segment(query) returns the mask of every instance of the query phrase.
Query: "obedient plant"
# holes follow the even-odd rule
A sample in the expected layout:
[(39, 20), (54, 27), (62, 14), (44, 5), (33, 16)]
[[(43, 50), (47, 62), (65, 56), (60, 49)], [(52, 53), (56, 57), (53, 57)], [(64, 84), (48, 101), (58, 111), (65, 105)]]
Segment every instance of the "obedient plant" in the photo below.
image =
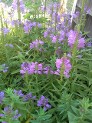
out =
[(85, 44), (85, 39), (81, 37), (80, 33), (79, 35), (77, 31), (70, 30), (70, 32), (68, 34), (68, 44), (72, 49), (77, 41), (77, 47), (78, 49), (83, 48), (84, 48)]
[[(60, 13), (60, 9), (62, 9), (62, 5), (58, 2), (43, 0), (13, 0), (13, 1), (10, 7), (1, 3), (0, 4), (0, 41), (0, 122), (5, 123), (62, 123), (87, 123), (92, 122), (91, 113), (92, 115), (92, 90), (92, 46), (91, 39), (89, 39), (84, 31), (85, 20), (86, 16), (90, 11), (89, 6), (85, 4), (85, 0), (82, 0), (82, 7), (81, 12), (77, 11), (71, 15), (68, 13)], [(74, 18), (78, 24), (73, 28), (72, 23)]]
[(31, 44), (30, 42), (30, 49), (35, 49), (41, 51), (42, 50), (41, 46), (42, 47), (43, 44), (44, 46), (44, 42), (40, 40), (37, 40), (37, 38), (35, 42), (34, 40)]
[[(20, 90), (13, 90), (9, 88), (4, 92), (2, 92), (4, 91), (0, 92), (0, 108), (1, 106), (0, 112), (1, 110), (0, 115), (0, 121), (8, 123), (9, 122), (14, 123), (12, 122), (20, 123), (20, 117), (22, 117), (22, 120), (25, 116), (27, 118), (28, 113), (30, 116), (30, 112), (33, 110), (31, 108), (27, 109), (25, 108), (30, 107), (30, 103), (32, 106), (33, 104), (35, 108), (40, 107), (42, 107), (44, 110), (45, 111), (50, 109), (51, 107), (51, 106), (48, 101), (48, 99), (43, 96), (40, 96), (42, 97), (38, 100), (37, 101), (37, 97), (32, 95), (34, 94), (30, 93), (32, 92), (25, 94)], [(22, 110), (20, 106), (22, 106), (23, 109)], [(4, 109), (2, 109), (3, 107), (4, 105)]]
[(63, 57), (60, 59), (56, 59), (56, 66), (57, 70), (56, 71), (52, 70), (49, 66), (46, 67), (45, 68), (41, 62), (40, 64), (36, 62), (34, 64), (33, 62), (31, 63), (24, 62), (21, 66), (21, 68), (20, 72), (22, 75), (26, 74), (26, 73), (30, 75), (33, 74), (54, 74), (59, 75), (63, 74), (61, 75), (65, 74), (63, 75), (68, 78), (69, 77), (69, 73), (72, 67), (70, 61), (67, 57)]
[(25, 8), (25, 4), (24, 6), (23, 0), (13, 0), (12, 7), (14, 10), (17, 10), (19, 6), (20, 7), (20, 11), (23, 12), (24, 12)]
[(21, 66), (21, 68), (20, 73), (23, 74), (27, 73), (28, 74), (42, 74), (43, 65), (40, 63), (40, 64), (36, 62), (31, 62), (33, 63), (23, 63)]
[(3, 28), (2, 31), (4, 34), (4, 35), (8, 34), (10, 30), (7, 28)]
[(9, 67), (5, 64), (1, 64), (3, 65), (0, 65), (0, 71), (4, 73), (6, 73), (7, 72)]
[(41, 98), (37, 101), (37, 106), (39, 107), (43, 107), (45, 111), (50, 108), (52, 107), (50, 106), (52, 105), (48, 104), (48, 99), (46, 99), (42, 94)]
[(13, 44), (5, 44), (6, 47), (14, 48)]
[(69, 73), (72, 68), (72, 66), (69, 59), (67, 57), (63, 57), (60, 59), (56, 59), (56, 63), (57, 71), (54, 73), (58, 75), (64, 74), (65, 77), (69, 78)]
[[(0, 114), (1, 119), (2, 118), (1, 122), (2, 120), (2, 123), (7, 123), (9, 122), (14, 123), (12, 122), (20, 123), (18, 119), (19, 119), (20, 116), (21, 118), (21, 114), (18, 113), (18, 110), (16, 110), (14, 111), (11, 107), (7, 106), (6, 108), (5, 106), (2, 114)], [(4, 122), (4, 120), (5, 120), (5, 121)]]
[(1, 105), (4, 98), (4, 92), (0, 92), (0, 103)]

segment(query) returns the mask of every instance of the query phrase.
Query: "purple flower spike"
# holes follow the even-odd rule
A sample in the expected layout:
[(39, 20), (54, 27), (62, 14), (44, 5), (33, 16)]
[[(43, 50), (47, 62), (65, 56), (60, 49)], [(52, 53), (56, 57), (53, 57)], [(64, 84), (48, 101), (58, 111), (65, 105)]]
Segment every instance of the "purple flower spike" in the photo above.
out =
[(28, 26), (26, 24), (24, 27), (24, 31), (25, 33), (29, 33), (29, 31), (30, 31)]
[(63, 73), (66, 78), (69, 78), (69, 73), (72, 67), (70, 61), (67, 57), (63, 57), (60, 59), (56, 59), (56, 66), (57, 70), (55, 72), (56, 75), (60, 75), (60, 73), (63, 69)]
[(15, 114), (13, 118), (13, 119), (17, 119), (16, 120), (20, 117), (21, 117), (21, 114), (18, 113), (18, 109), (17, 111), (16, 109)]
[(32, 93), (28, 93), (28, 94), (24, 96), (24, 101), (27, 101), (32, 98)]
[(37, 40), (37, 39), (31, 43), (30, 44), (30, 49), (34, 49), (33, 48), (38, 50), (41, 51), (42, 49), (43, 48), (39, 48), (43, 45), (44, 45), (44, 42), (40, 40)]
[(53, 36), (52, 41), (52, 43), (56, 43), (57, 41), (57, 36)]
[(92, 46), (92, 42), (87, 42), (86, 45), (87, 47), (91, 48)]
[(44, 33), (44, 37), (45, 39), (48, 35), (48, 32), (46, 30)]
[(3, 28), (2, 30), (4, 34), (5, 35), (9, 33), (11, 31), (7, 28)]
[[(22, 115), (18, 113), (18, 110), (15, 110), (15, 111), (9, 106), (6, 107), (4, 107), (4, 111), (3, 109), (4, 114), (0, 114), (1, 117), (5, 117), (6, 119), (6, 116), (9, 116), (7, 115), (12, 116), (10, 117), (14, 120), (16, 120)], [(6, 123), (8, 122), (4, 122), (2, 123)]]
[(6, 47), (14, 48), (13, 44), (5, 44)]
[(43, 70), (43, 73), (46, 74), (54, 74), (54, 72), (51, 68), (50, 66), (46, 66)]
[(26, 73), (30, 75), (33, 74), (42, 74), (43, 66), (44, 65), (40, 63), (40, 65), (38, 62), (34, 62), (28, 63), (24, 62), (21, 66), (21, 68), (20, 72), (22, 75), (26, 74)]
[(9, 67), (6, 66), (6, 64), (2, 64), (2, 72), (5, 73), (7, 72)]
[(74, 19), (79, 17), (80, 16), (80, 12), (78, 11), (77, 11), (73, 14), (72, 15)]
[(0, 92), (0, 103), (1, 105), (4, 98), (4, 92)]
[(51, 105), (49, 104), (48, 103), (48, 99), (46, 98), (42, 95), (38, 101), (37, 102), (37, 106), (39, 107), (43, 107), (45, 111), (49, 109), (50, 107), (51, 109)]
[(5, 115), (4, 114), (0, 114), (0, 117), (4, 117)]
[(24, 24), (24, 31), (25, 33), (29, 33), (31, 30), (33, 26), (33, 23), (27, 20), (26, 20)]
[(13, 20), (11, 23), (11, 25), (12, 27), (17, 26), (19, 26), (20, 23), (19, 20)]
[[(24, 12), (25, 8), (25, 6), (22, 0), (19, 0), (19, 6), (22, 13)], [(13, 0), (12, 7), (14, 10), (17, 10), (18, 2), (17, 0)]]
[(41, 28), (42, 26), (43, 25), (39, 23), (37, 24), (38, 28)]
[(76, 41), (78, 41), (78, 45), (77, 48), (79, 49), (84, 48), (85, 44), (85, 39), (80, 36), (77, 31), (70, 30), (70, 32), (68, 34), (68, 45), (72, 48), (73, 48)]
[(16, 91), (18, 90), (14, 90), (14, 93), (20, 97), (23, 97), (24, 95), (22, 92), (22, 90)]
[(36, 96), (33, 96), (32, 93), (29, 93), (24, 96), (24, 101), (27, 101), (31, 99), (34, 100), (36, 99)]

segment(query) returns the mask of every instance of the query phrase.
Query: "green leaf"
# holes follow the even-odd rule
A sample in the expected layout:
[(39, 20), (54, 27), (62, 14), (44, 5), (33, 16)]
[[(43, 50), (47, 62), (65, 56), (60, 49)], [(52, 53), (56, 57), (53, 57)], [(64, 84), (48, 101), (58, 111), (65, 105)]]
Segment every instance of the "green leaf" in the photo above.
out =
[(73, 113), (69, 112), (68, 111), (68, 115), (69, 123), (78, 123), (77, 120), (77, 118)]

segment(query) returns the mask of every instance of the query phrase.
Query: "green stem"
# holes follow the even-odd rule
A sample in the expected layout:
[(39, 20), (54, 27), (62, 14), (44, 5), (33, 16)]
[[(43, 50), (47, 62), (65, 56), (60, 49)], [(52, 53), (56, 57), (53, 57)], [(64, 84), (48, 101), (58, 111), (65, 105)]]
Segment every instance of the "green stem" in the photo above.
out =
[(27, 90), (30, 91), (30, 84), (28, 80), (28, 74), (26, 72), (25, 77), (25, 79)]
[(83, 22), (83, 17), (85, 4), (86, 0), (82, 0), (82, 6), (80, 16), (81, 14), (79, 23), (77, 27), (78, 32), (80, 32)]
[(18, 19), (20, 23), (21, 21), (21, 13), (20, 6), (20, 2), (21, 1), (17, 0), (17, 7)]
[(46, 9), (46, 0), (45, 0), (45, 4), (44, 13), (44, 17), (45, 19)]

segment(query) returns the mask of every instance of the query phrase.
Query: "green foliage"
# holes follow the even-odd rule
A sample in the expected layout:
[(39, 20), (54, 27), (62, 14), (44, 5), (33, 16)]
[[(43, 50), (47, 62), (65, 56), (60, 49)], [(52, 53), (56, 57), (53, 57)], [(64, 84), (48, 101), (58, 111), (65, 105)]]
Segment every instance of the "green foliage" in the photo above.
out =
[(33, 115), (32, 116), (34, 120), (30, 120), (32, 121), (29, 123), (52, 123), (50, 117), (51, 119), (51, 113), (50, 115), (47, 111), (46, 113), (43, 109), (39, 109), (41, 110), (37, 111), (37, 114)]
[[(52, 24), (48, 22), (51, 21), (51, 17), (45, 11), (41, 11), (41, 4), (42, 6), (41, 0), (35, 0), (35, 2), (29, 0), (24, 1), (26, 6), (29, 11), (23, 15), (23, 22), (19, 25), (12, 27), (4, 22), (4, 15), (0, 13), (3, 19), (1, 21), (1, 26), (8, 27), (11, 31), (5, 35), (0, 32), (0, 92), (4, 91), (5, 95), (3, 101), (1, 101), (1, 94), (0, 97), (0, 113), (5, 115), (4, 107), (9, 106), (12, 111), (11, 115), (7, 115), (6, 117), (0, 117), (0, 122), (5, 121), (9, 123), (91, 123), (92, 121), (92, 47), (86, 47), (83, 49), (77, 49), (77, 42), (72, 50), (68, 45), (67, 36), (65, 38), (61, 43), (52, 43), (52, 39), (50, 37), (50, 33), (48, 37), (43, 37), (44, 33), (48, 27), (51, 27), (52, 35), (57, 35), (61, 32), (57, 31), (53, 32), (53, 28), (56, 29), (56, 23)], [(72, 70), (71, 70), (69, 78), (65, 78), (63, 74), (58, 75), (47, 73), (49, 74), (36, 74), (36, 73), (29, 75), (26, 73), (23, 75), (20, 74), (21, 64), (24, 62), (35, 62), (42, 63), (44, 67), (49, 66), (54, 72), (56, 69), (56, 64), (55, 66), (56, 59), (62, 58), (63, 56), (69, 58), (71, 62), (72, 66)], [(51, 109), (44, 111), (43, 106), (37, 107), (37, 102), (41, 95), (43, 95), (47, 97), (51, 105)], [(24, 32), (24, 27), (26, 18), (30, 22), (36, 22), (42, 25), (40, 28), (35, 26), (27, 33)], [(35, 49), (30, 49), (30, 44), (37, 39), (44, 41), (44, 45), (42, 47), (42, 52), (38, 49), (34, 48)], [(24, 98), (26, 94), (31, 93), (36, 96), (36, 100), (32, 100), (32, 98), (26, 102)], [(81, 19), (78, 24), (76, 28), (79, 32), (83, 29), (82, 22), (84, 16), (81, 15)], [(22, 116), (16, 120), (12, 119), (12, 116), (14, 116), (17, 109)], [(24, 97), (20, 97), (20, 96), (14, 93), (14, 89), (23, 91)], [(1, 64), (7, 64), (8, 68), (7, 72), (4, 72), (4, 68)], [(91, 39), (86, 39), (86, 32), (81, 32), (85, 38), (86, 42), (85, 43), (89, 42)], [(52, 2), (56, 2), (57, 0), (50, 1), (46, 1), (47, 8)], [(14, 46), (13, 48), (5, 46), (7, 44), (11, 44)], [(74, 55), (72, 57), (66, 56), (69, 52)], [(8, 1), (2, 0), (10, 5), (11, 1), (7, 0)], [(69, 26), (67, 20), (65, 25), (66, 29)], [(69, 30), (72, 28), (70, 26)], [(81, 58), (79, 57), (81, 54)], [(59, 52), (58, 50), (59, 47)]]
[(92, 110), (91, 106), (92, 108), (92, 103), (90, 103), (89, 99), (85, 98), (84, 99), (80, 101), (78, 106), (76, 107), (71, 106), (73, 107), (71, 107), (72, 109), (71, 113), (69, 110), (68, 113), (69, 123), (91, 123), (92, 121)]
[(4, 99), (4, 104), (6, 105), (10, 104), (9, 105), (15, 109), (18, 109), (21, 114), (22, 114), (22, 118), (25, 118), (27, 113), (29, 112), (27, 108), (26, 107), (26, 102), (23, 102), (23, 101), (18, 95), (14, 94), (13, 90), (10, 88), (9, 88), (4, 92), (6, 93), (6, 97)]

